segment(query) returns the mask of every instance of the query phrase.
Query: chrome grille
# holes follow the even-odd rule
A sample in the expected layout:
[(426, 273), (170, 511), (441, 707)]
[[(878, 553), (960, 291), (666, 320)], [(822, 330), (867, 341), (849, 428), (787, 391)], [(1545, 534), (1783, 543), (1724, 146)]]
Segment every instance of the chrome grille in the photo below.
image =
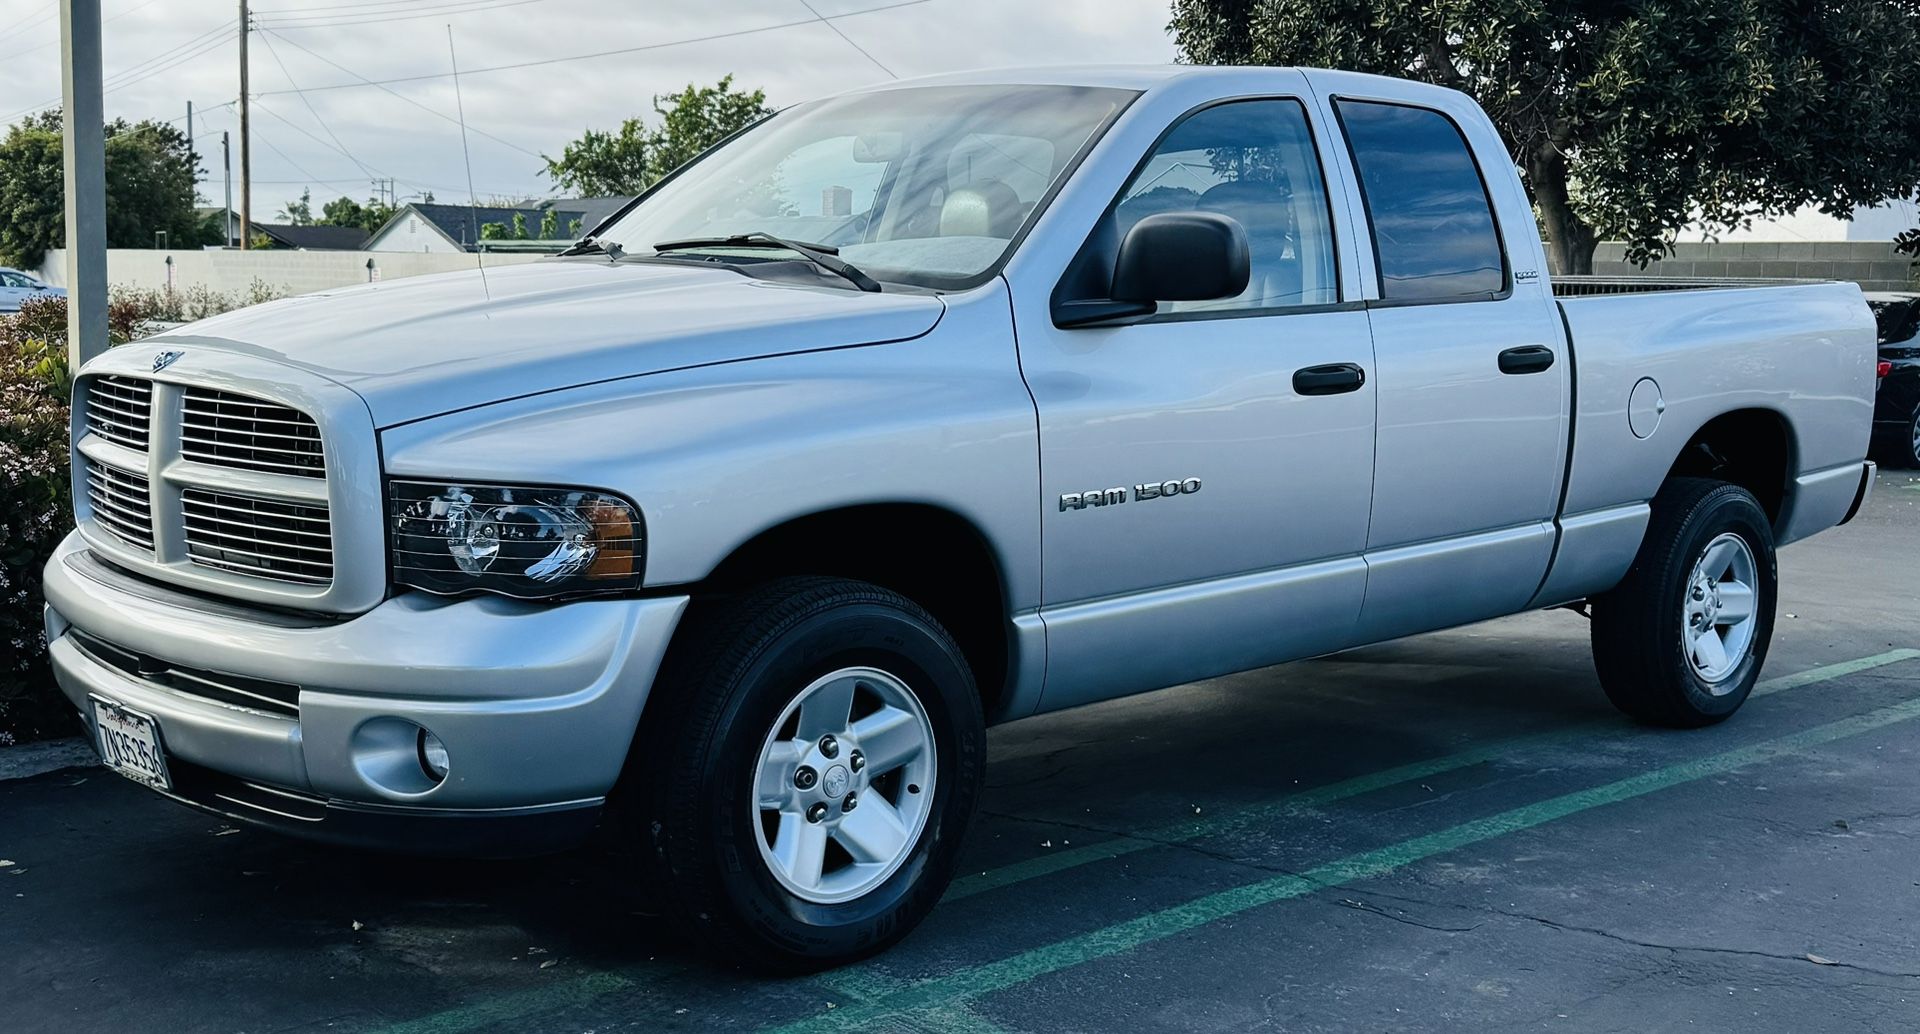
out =
[(153, 551), (154, 543), (149, 479), (144, 474), (121, 470), (89, 459), (84, 462), (88, 496), (93, 515), (100, 527), (129, 545), (149, 551)]
[(324, 505), (287, 502), (198, 488), (186, 488), (181, 495), (188, 557), (194, 564), (251, 576), (315, 585), (328, 585), (334, 576), (329, 512)]
[(223, 466), (304, 477), (325, 478), (325, 467), (320, 432), (313, 418), (292, 408), (214, 389), (186, 388), (182, 396), (181, 452), (186, 459)]
[(100, 376), (90, 381), (87, 397), (87, 429), (97, 436), (126, 447), (142, 451), (148, 448), (151, 414), (152, 382), (114, 376)]

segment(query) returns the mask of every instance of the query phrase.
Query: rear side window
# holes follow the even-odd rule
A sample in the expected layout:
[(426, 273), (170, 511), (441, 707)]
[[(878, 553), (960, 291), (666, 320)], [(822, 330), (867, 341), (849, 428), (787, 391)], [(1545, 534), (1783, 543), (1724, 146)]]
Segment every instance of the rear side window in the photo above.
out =
[(1486, 189), (1466, 140), (1452, 121), (1437, 111), (1394, 104), (1339, 100), (1337, 108), (1358, 171), (1378, 261), (1383, 299), (1394, 301), (1453, 301), (1483, 299), (1499, 294), (1506, 284), (1504, 255)]

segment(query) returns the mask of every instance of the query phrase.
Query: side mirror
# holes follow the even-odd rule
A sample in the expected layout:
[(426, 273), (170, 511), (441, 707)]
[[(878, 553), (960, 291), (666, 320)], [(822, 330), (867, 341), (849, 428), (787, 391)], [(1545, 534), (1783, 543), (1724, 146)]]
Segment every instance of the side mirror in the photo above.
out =
[(1137, 222), (1119, 244), (1111, 293), (1114, 300), (1134, 302), (1191, 301), (1229, 298), (1246, 290), (1250, 277), (1250, 252), (1245, 230), (1236, 220), (1214, 212), (1179, 212), (1150, 215)]
[[(1250, 281), (1250, 251), (1244, 227), (1230, 217), (1210, 212), (1173, 212), (1147, 216), (1135, 223), (1118, 245), (1107, 299), (1055, 300), (1054, 324), (1063, 328), (1130, 321), (1153, 313), (1160, 302), (1230, 298), (1245, 291)], [(1083, 289), (1099, 290), (1091, 284), (1082, 284)]]

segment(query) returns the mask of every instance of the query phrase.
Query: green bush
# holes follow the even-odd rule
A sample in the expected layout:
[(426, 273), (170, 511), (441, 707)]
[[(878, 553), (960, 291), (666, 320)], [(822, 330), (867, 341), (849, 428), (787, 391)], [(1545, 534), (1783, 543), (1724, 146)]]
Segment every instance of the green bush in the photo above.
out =
[(54, 686), (47, 662), (42, 615), (41, 570), (71, 525), (68, 430), (64, 328), (51, 347), (44, 338), (26, 338), (19, 325), (32, 324), (37, 314), (24, 312), (0, 331), (0, 745), (77, 731), (73, 712)]
[[(67, 304), (62, 298), (37, 298), (23, 302), (17, 315), (0, 318), (0, 746), (77, 731), (72, 711), (55, 686), (47, 662), (42, 615), (41, 570), (72, 525), (70, 498), (69, 402), (72, 378), (66, 362)], [(280, 290), (257, 280), (245, 292), (229, 294), (198, 287), (178, 291), (115, 289), (110, 297), (108, 316), (110, 344), (119, 345), (146, 335), (154, 322), (187, 322), (281, 296)]]

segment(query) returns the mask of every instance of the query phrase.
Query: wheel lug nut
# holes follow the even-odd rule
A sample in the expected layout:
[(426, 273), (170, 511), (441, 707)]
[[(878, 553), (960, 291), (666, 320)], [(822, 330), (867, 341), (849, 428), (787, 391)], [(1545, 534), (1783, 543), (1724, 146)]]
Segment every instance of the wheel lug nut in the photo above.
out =
[(811, 789), (817, 783), (818, 775), (814, 769), (808, 766), (801, 766), (796, 771), (794, 777), (794, 785), (801, 790)]
[(865, 765), (865, 759), (863, 753), (858, 750), (853, 750), (849, 756), (849, 766), (851, 770), (856, 773), (862, 771)]
[(843, 812), (851, 812), (856, 807), (857, 803), (856, 794), (849, 792), (844, 798), (842, 802), (842, 808)]
[(818, 823), (824, 820), (828, 812), (828, 806), (823, 802), (816, 802), (806, 811), (806, 816), (809, 822)]
[(824, 756), (830, 759), (837, 757), (839, 753), (838, 741), (832, 735), (822, 736), (819, 742), (819, 749)]

